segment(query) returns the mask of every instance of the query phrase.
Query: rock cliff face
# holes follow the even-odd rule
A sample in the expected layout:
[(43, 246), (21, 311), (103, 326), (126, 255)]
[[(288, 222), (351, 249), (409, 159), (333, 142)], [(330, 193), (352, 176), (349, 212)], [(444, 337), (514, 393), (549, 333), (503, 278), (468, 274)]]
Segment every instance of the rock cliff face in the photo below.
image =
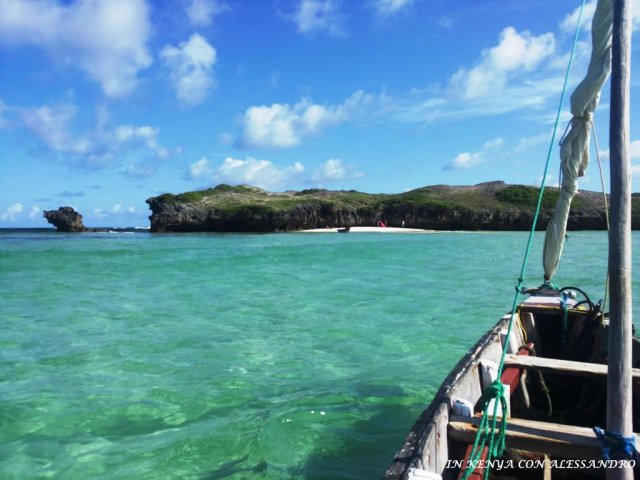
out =
[[(381, 219), (389, 226), (442, 230), (530, 230), (538, 189), (519, 185), (507, 185), (502, 182), (492, 182), (473, 186), (434, 186), (394, 195), (374, 195), (352, 191), (309, 190), (298, 192), (271, 193), (249, 186), (233, 187), (222, 185), (208, 190), (177, 195), (167, 194), (146, 200), (151, 210), (151, 232), (270, 232), (342, 226), (375, 225)], [(606, 228), (602, 194), (584, 191), (576, 197), (568, 224), (569, 230), (598, 230)], [(557, 190), (550, 189), (539, 220), (538, 229), (545, 229), (557, 197)], [(640, 227), (640, 218), (635, 210), (633, 220), (634, 229)]]
[(61, 207), (57, 210), (43, 211), (43, 217), (46, 218), (49, 223), (54, 225), (59, 232), (83, 232), (90, 231), (83, 223), (83, 217), (71, 207), (65, 206), (66, 207)]

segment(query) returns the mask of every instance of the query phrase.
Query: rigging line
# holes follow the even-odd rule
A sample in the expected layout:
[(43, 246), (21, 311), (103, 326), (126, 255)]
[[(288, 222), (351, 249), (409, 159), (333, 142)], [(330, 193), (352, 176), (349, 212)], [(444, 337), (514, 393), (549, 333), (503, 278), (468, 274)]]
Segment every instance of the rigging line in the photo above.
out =
[[(534, 234), (541, 208), (548, 169), (560, 118), (568, 83), (569, 75), (571, 69), (580, 31), (580, 27), (586, 0), (582, 0), (570, 55), (565, 75), (562, 91), (542, 179), (535, 213), (525, 252), (511, 311), (511, 317), (509, 321), (503, 349), (498, 369), (497, 380), (489, 386), (487, 393), (483, 393), (483, 417), (475, 438), (470, 458), (463, 476), (463, 480), (467, 480), (474, 470), (470, 465), (476, 464), (480, 458), (488, 437), (488, 447), (487, 460), (500, 457), (503, 453), (505, 445), (505, 433), (508, 413), (503, 387), (500, 380), (504, 367), (507, 351), (515, 317), (519, 297), (531, 249)], [(499, 402), (502, 407), (502, 417), (497, 437), (495, 430)], [(491, 398), (495, 398), (492, 419), (489, 423), (489, 407)], [(488, 479), (490, 468), (485, 468), (484, 479)]]
[(536, 209), (531, 228), (520, 273), (519, 281), (520, 285), (524, 281), (524, 277), (532, 244), (533, 237), (541, 209), (550, 161), (556, 135), (562, 111), (562, 107), (566, 93), (570, 70), (572, 65), (578, 38), (580, 22), (586, 0), (583, 0), (582, 6), (578, 20), (578, 25), (575, 33), (574, 40), (566, 71), (561, 95), (555, 121), (542, 178)]
[[(517, 285), (511, 312), (512, 316), (509, 325), (507, 335), (507, 340), (510, 334), (520, 292), (520, 288), (523, 282), (533, 241), (536, 226), (541, 209), (550, 161), (562, 111), (562, 107), (566, 93), (570, 72), (578, 41), (580, 31), (580, 27), (586, 0), (582, 0), (582, 4), (579, 13), (571, 51), (566, 69), (563, 86), (557, 111), (544, 169), (536, 209), (528, 239)], [(502, 355), (498, 372), (500, 376), (502, 372), (506, 355), (506, 350), (504, 350)]]
[[(610, 229), (610, 224), (608, 202), (607, 197), (603, 170), (602, 165), (602, 161), (600, 155), (600, 151), (596, 131), (595, 119), (591, 121), (593, 121), (593, 135), (596, 151), (596, 157), (597, 157), (601, 183), (603, 195), (604, 203), (606, 227), (608, 233)], [(606, 311), (606, 306), (608, 297), (609, 281), (609, 270), (607, 267), (607, 273), (606, 277), (604, 295), (602, 311)]]

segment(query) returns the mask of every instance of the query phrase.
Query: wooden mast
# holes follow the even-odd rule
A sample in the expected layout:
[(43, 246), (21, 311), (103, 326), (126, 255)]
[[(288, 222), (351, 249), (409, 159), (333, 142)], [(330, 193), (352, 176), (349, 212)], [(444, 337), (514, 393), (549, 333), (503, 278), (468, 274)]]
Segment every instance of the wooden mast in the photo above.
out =
[[(632, 307), (631, 284), (631, 193), (629, 159), (628, 154), (629, 130), (630, 86), (631, 0), (613, 0), (613, 27), (610, 123), (611, 224), (609, 239), (609, 262), (611, 297), (610, 304), (609, 357), (607, 392), (607, 430), (627, 436), (632, 435), (632, 385), (631, 381), (632, 361)], [(633, 480), (633, 468), (607, 470), (607, 480), (619, 479)]]

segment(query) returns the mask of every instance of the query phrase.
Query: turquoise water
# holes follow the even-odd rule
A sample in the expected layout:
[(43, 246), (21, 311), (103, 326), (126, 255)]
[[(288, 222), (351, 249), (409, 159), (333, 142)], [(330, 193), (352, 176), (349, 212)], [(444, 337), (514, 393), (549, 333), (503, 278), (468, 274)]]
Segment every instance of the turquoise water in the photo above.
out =
[[(0, 231), (0, 478), (128, 479), (379, 479), (414, 421), (460, 356), (510, 307), (526, 240), (524, 233), (444, 233), (423, 235), (369, 234), (178, 235), (17, 233)], [(601, 298), (606, 265), (606, 233), (572, 232), (555, 283), (582, 286), (595, 300)], [(527, 286), (541, 283), (540, 235), (536, 236)], [(634, 234), (634, 248), (639, 251), (640, 236)]]

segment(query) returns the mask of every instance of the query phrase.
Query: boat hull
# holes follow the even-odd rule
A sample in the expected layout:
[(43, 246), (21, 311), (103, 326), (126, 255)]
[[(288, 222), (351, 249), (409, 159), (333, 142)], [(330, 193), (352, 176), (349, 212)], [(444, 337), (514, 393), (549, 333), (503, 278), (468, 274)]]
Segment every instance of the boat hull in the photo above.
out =
[[(509, 478), (544, 478), (545, 467), (532, 474), (531, 469), (519, 470), (515, 459), (549, 461), (547, 471), (561, 461), (578, 460), (585, 463), (575, 465), (585, 467), (563, 472), (564, 478), (604, 477), (604, 468), (597, 468), (598, 464), (587, 462), (600, 460), (602, 445), (593, 432), (592, 427), (606, 424), (606, 367), (608, 339), (608, 322), (599, 312), (579, 306), (568, 311), (566, 318), (559, 297), (531, 297), (519, 306), (511, 336), (507, 341), (505, 334), (510, 318), (507, 314), (473, 346), (445, 379), (429, 405), (414, 424), (387, 470), (384, 479), (458, 478), (469, 445), (473, 444), (482, 407), (479, 401), (483, 391), (490, 382), (487, 376), (487, 365), (498, 365), (504, 347), (508, 353), (501, 382), (511, 381), (507, 433), (507, 453), (501, 460), (511, 460)], [(633, 338), (633, 365), (638, 368), (640, 361), (640, 342)], [(634, 388), (634, 418), (640, 418), (640, 401)], [(640, 387), (640, 370), (634, 370), (634, 383)], [(460, 404), (471, 405), (471, 411), (460, 413)], [(547, 388), (547, 396), (541, 394)]]

